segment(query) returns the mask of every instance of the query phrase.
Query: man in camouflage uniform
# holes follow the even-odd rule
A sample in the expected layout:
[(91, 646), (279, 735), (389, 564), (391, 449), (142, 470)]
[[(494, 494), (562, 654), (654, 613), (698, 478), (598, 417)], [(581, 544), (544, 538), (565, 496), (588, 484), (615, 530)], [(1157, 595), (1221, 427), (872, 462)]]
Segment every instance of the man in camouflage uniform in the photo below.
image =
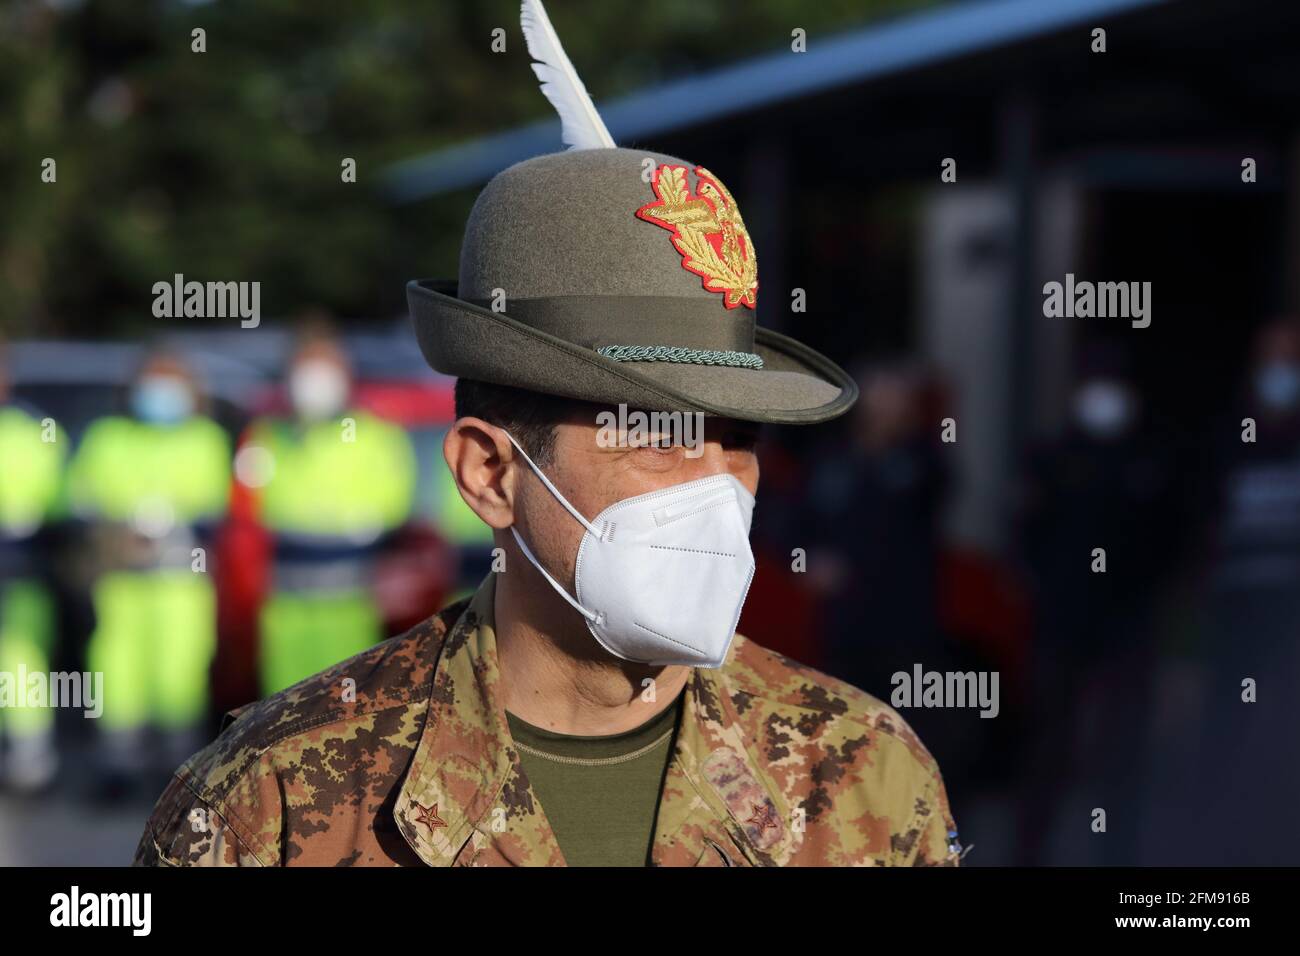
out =
[[(605, 650), (574, 602), (582, 522), (614, 504), (711, 477), (730, 476), (752, 495), (758, 486), (754, 423), (810, 424), (832, 418), (853, 405), (857, 388), (839, 367), (804, 345), (755, 325), (756, 258), (735, 201), (712, 173), (668, 156), (609, 148), (574, 150), (523, 162), (498, 175), (481, 194), (467, 225), (457, 296), (437, 282), (412, 283), (408, 291), (421, 349), (435, 369), (458, 376), (457, 419), (443, 444), (446, 460), (465, 502), (492, 528), (501, 561), (474, 596), (404, 634), (232, 715), (218, 740), (182, 766), (159, 802), (140, 842), (136, 863), (162, 865), (559, 865), (573, 862), (669, 866), (956, 865), (961, 853), (937, 764), (903, 720), (879, 700), (734, 635), (717, 661), (659, 664)], [(601, 442), (596, 414), (620, 406), (707, 415), (698, 454), (673, 443)], [(625, 752), (599, 749), (640, 738), (649, 742)], [(648, 759), (647, 774), (613, 776)], [(607, 786), (596, 802), (582, 803), (591, 787)]]

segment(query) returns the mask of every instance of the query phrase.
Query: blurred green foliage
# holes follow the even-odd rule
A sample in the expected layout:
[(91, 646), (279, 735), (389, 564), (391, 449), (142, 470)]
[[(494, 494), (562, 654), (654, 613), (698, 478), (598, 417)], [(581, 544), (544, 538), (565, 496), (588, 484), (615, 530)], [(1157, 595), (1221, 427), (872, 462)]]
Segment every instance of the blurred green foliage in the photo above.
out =
[[(0, 6), (0, 330), (10, 335), (113, 335), (145, 332), (153, 325), (151, 285), (180, 271), (190, 280), (261, 280), (263, 314), (275, 317), (319, 307), (350, 319), (400, 311), (404, 278), (455, 274), (460, 232), (474, 191), (395, 210), (373, 187), (387, 163), (551, 114), (528, 67), (515, 0), (216, 0), (8, 0)], [(810, 48), (824, 35), (940, 0), (553, 0), (548, 9), (572, 59), (597, 100), (785, 46), (795, 26), (808, 30)], [(358, 161), (358, 183), (340, 182), (342, 158)], [(41, 183), (43, 158), (57, 160), (57, 184)], [(493, 54), (490, 38), (495, 27), (506, 28), (507, 51)], [(206, 53), (192, 52), (191, 30), (206, 30)]]

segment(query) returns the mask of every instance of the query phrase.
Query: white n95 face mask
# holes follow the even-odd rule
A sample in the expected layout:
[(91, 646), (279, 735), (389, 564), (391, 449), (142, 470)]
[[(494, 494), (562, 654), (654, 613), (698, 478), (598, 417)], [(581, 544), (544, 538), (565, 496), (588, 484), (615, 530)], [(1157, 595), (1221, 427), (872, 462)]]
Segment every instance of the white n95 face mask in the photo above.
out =
[(678, 664), (716, 669), (724, 663), (756, 566), (748, 539), (755, 499), (734, 475), (722, 474), (687, 482), (617, 502), (589, 521), (575, 509), (512, 438), (512, 443), (545, 486), (586, 530), (578, 550), (575, 573), (576, 600), (542, 567), (515, 528), (510, 528), (523, 553), (558, 593), (584, 617), (593, 636), (609, 653), (625, 660), (656, 665)]

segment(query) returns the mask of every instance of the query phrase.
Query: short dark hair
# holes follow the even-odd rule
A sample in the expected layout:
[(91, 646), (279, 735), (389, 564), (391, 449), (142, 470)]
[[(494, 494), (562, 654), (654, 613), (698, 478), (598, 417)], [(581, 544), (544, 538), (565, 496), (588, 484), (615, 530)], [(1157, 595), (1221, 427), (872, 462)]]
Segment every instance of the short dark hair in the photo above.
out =
[(470, 379), (458, 378), (454, 390), (455, 415), (457, 419), (471, 415), (508, 431), (539, 467), (551, 463), (554, 454), (556, 425), (570, 419), (585, 409), (590, 409), (593, 422), (597, 406), (584, 401)]

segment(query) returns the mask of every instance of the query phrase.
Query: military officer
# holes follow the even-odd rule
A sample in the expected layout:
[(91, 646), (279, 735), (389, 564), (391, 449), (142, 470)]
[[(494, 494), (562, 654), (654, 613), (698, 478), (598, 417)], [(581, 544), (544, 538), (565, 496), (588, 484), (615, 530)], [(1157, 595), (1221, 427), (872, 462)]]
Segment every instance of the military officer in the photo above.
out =
[(231, 715), (218, 740), (184, 764), (160, 799), (139, 843), (136, 863), (172, 865), (488, 865), (725, 866), (957, 864), (961, 853), (940, 772), (933, 758), (898, 714), (864, 692), (747, 641), (734, 631), (756, 567), (748, 538), (759, 478), (753, 443), (760, 423), (815, 424), (845, 412), (858, 397), (854, 381), (824, 355), (756, 324), (757, 258), (738, 205), (717, 175), (672, 156), (617, 148), (563, 52), (539, 0), (523, 0), (522, 23), (543, 92), (557, 106), (569, 151), (526, 160), (497, 175), (478, 197), (465, 230), (458, 283), (412, 282), (407, 295), (422, 352), (436, 370), (456, 376), (456, 420), (444, 439), (444, 456), (458, 493), (494, 536), (494, 568), (476, 592), (414, 629)]
[[(465, 502), (493, 531), (501, 561), (476, 594), (415, 629), (231, 715), (221, 737), (179, 769), (142, 834), (137, 863), (226, 865), (559, 864), (654, 865), (955, 864), (961, 852), (937, 763), (896, 712), (858, 689), (770, 652), (733, 633), (754, 566), (746, 539), (759, 477), (753, 446), (756, 423), (812, 424), (842, 414), (857, 398), (853, 381), (828, 359), (793, 340), (755, 325), (756, 257), (734, 199), (712, 172), (668, 156), (611, 148), (567, 151), (522, 162), (498, 175), (482, 192), (467, 225), (457, 296), (435, 281), (407, 287), (419, 341), (433, 367), (458, 376), (457, 419), (443, 444), (447, 464)], [(670, 440), (609, 441), (599, 412), (620, 406), (706, 415), (703, 445), (694, 451)], [(506, 309), (491, 308), (497, 289), (506, 290)], [(647, 157), (655, 167), (649, 183), (640, 174)]]

